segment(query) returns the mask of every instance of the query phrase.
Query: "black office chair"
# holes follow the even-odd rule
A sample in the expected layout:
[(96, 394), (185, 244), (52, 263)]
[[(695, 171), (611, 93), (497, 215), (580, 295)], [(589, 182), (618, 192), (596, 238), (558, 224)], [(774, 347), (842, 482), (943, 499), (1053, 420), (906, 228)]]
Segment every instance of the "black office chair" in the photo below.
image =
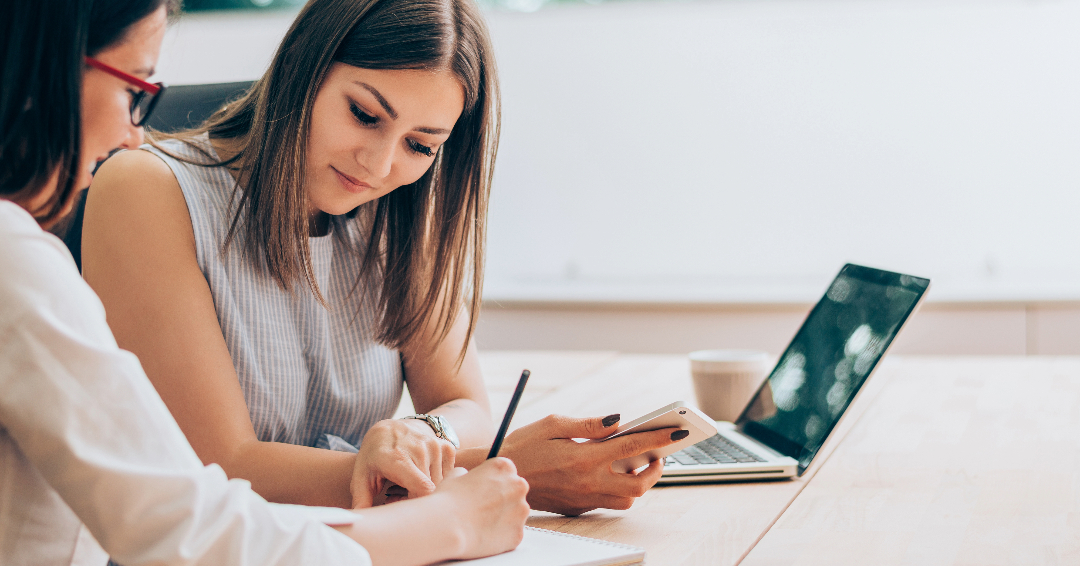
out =
[[(147, 123), (147, 127), (156, 131), (170, 133), (198, 126), (227, 103), (240, 97), (253, 84), (250, 80), (242, 82), (171, 86), (163, 94)], [(86, 197), (86, 190), (78, 196), (69, 218), (58, 227), (53, 229), (53, 233), (59, 236), (67, 246), (81, 272), (81, 246), (82, 228)]]

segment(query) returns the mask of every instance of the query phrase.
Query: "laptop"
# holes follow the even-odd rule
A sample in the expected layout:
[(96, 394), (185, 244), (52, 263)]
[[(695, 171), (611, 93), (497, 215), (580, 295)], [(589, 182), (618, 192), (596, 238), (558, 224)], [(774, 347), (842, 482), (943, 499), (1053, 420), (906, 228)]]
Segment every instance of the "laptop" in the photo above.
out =
[(667, 457), (661, 483), (694, 483), (795, 477), (803, 474), (877, 366), (898, 333), (925, 295), (930, 283), (928, 279), (848, 264), (843, 267), (822, 298), (812, 310), (770, 373), (735, 423), (717, 422), (718, 434)]

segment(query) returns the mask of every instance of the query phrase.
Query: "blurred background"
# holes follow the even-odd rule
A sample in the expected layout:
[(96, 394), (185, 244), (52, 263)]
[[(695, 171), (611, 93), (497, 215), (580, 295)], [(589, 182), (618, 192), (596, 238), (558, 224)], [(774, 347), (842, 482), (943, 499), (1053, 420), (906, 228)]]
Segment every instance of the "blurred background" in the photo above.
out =
[[(634, 0), (594, 1), (488, 0), (483, 2), (494, 39), (503, 90), (503, 133), (492, 199), (484, 311), (477, 336), (481, 347), (504, 349), (610, 349), (641, 352), (683, 352), (700, 348), (747, 347), (779, 352), (842, 264), (852, 262), (929, 277), (934, 281), (927, 303), (898, 341), (895, 352), (914, 354), (1080, 354), (1080, 0)], [(182, 85), (247, 80), (259, 77), (301, 4), (296, 0), (186, 0), (187, 11), (169, 31), (156, 80)]]

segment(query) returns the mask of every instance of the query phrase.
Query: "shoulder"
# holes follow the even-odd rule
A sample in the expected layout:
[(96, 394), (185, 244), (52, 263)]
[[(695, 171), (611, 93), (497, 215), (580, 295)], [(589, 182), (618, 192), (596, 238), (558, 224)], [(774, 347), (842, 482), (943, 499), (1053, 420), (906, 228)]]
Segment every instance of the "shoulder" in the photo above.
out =
[(91, 186), (91, 194), (108, 193), (146, 193), (151, 199), (160, 192), (179, 188), (179, 184), (169, 165), (159, 156), (149, 151), (141, 149), (121, 152), (111, 157), (103, 163), (96, 173)]
[(144, 150), (134, 150), (120, 153), (110, 158), (99, 168), (88, 192), (83, 227), (84, 275), (90, 275), (103, 260), (116, 261), (119, 255), (133, 255), (137, 257), (165, 253), (175, 258), (177, 254), (194, 256), (194, 235), (186, 201), (176, 177), (170, 167), (159, 156)]
[(176, 206), (176, 197), (180, 196), (180, 187), (175, 175), (162, 158), (148, 151), (140, 150), (121, 152), (111, 157), (102, 164), (95, 175), (88, 194), (87, 207), (107, 200), (112, 205), (124, 207), (141, 206)]

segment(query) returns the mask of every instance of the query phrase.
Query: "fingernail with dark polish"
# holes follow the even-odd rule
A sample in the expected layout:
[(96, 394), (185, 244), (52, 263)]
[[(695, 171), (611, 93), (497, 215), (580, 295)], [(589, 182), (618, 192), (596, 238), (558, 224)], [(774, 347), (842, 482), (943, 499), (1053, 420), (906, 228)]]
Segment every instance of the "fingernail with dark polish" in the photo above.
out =
[(621, 415), (619, 414), (612, 414), (602, 419), (602, 424), (605, 428), (613, 425), (620, 421)]
[(672, 433), (670, 437), (672, 441), (676, 441), (681, 440), (687, 437), (691, 433), (687, 430), (679, 430)]

